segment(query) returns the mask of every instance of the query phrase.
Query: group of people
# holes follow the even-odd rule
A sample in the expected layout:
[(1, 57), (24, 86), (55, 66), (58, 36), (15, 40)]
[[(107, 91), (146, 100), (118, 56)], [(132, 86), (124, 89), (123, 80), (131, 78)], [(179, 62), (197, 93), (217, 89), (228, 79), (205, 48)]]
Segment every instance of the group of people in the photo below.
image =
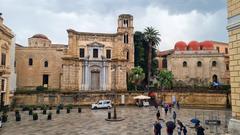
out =
[[(175, 104), (169, 105), (170, 104), (165, 104), (161, 106), (164, 108), (165, 116), (167, 116), (168, 112), (169, 111), (172, 115), (172, 117), (173, 121), (170, 121), (166, 122), (166, 129), (167, 135), (173, 135), (174, 130), (177, 129), (177, 131), (178, 135), (187, 135), (187, 131), (188, 133), (186, 126), (179, 120), (177, 120), (177, 114), (174, 110), (172, 114), (172, 107), (175, 107)], [(157, 110), (156, 116), (156, 120), (154, 124), (153, 123), (154, 135), (161, 135), (162, 126), (161, 124), (161, 120), (163, 121), (165, 120), (161, 119), (161, 114), (159, 110)], [(198, 123), (194, 125), (196, 126), (195, 127), (197, 135), (204, 135), (204, 128)], [(180, 109), (179, 103), (177, 101), (176, 103), (176, 108), (179, 109)]]

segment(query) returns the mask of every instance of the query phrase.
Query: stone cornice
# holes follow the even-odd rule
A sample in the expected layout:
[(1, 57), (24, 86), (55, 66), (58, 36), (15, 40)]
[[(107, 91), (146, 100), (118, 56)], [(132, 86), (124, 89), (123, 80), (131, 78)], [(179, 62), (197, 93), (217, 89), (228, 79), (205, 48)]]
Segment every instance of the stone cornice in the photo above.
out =
[(228, 24), (227, 29), (228, 31), (233, 30), (239, 28), (240, 28), (240, 14), (233, 16), (228, 18)]
[(0, 30), (4, 33), (2, 34), (9, 36), (7, 37), (13, 38), (14, 36), (14, 35), (10, 29), (3, 25), (0, 25)]
[(114, 37), (117, 35), (113, 33), (97, 33), (83, 32), (79, 32), (72, 29), (68, 29), (67, 32), (69, 33), (73, 33), (78, 35), (89, 36), (101, 36), (110, 37)]

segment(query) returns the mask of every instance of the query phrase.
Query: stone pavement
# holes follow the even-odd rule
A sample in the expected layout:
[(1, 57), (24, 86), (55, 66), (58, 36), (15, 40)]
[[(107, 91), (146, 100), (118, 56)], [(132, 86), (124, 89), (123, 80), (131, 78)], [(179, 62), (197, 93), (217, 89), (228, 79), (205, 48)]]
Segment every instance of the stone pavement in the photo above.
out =
[[(155, 118), (156, 109), (152, 107), (140, 108), (132, 106), (123, 106), (117, 108), (118, 115), (125, 118), (125, 120), (120, 122), (109, 122), (104, 120), (107, 116), (107, 110), (91, 110), (88, 108), (83, 108), (81, 114), (77, 113), (77, 109), (73, 109), (70, 114), (66, 114), (66, 110), (61, 110), (61, 114), (56, 115), (55, 110), (52, 110), (53, 116), (52, 114), (53, 120), (49, 121), (47, 119), (47, 115), (42, 115), (40, 110), (38, 112), (39, 116), (39, 120), (35, 121), (32, 120), (32, 116), (28, 116), (28, 112), (20, 112), (22, 117), (22, 122), (15, 122), (14, 112), (9, 113), (9, 121), (4, 124), (3, 128), (0, 128), (0, 135), (153, 135), (153, 125)], [(195, 116), (201, 120), (206, 119), (210, 117), (215, 118), (220, 118), (222, 123), (220, 127), (214, 128), (216, 127), (211, 128), (205, 125), (203, 125), (205, 128), (206, 134), (209, 135), (216, 133), (216, 131), (220, 134), (225, 135), (227, 130), (227, 124), (231, 116), (231, 112), (226, 110), (212, 110), (190, 109), (179, 109), (181, 110), (176, 110), (177, 114), (177, 119), (180, 119), (188, 128), (188, 135), (194, 135), (196, 130), (189, 128), (192, 124), (190, 122), (191, 118), (194, 118)], [(173, 119), (171, 114), (164, 116), (163, 110), (161, 113), (161, 117), (167, 121)], [(162, 135), (166, 135), (166, 127), (164, 122), (162, 122), (163, 127), (162, 131)], [(177, 134), (175, 129), (174, 135)]]

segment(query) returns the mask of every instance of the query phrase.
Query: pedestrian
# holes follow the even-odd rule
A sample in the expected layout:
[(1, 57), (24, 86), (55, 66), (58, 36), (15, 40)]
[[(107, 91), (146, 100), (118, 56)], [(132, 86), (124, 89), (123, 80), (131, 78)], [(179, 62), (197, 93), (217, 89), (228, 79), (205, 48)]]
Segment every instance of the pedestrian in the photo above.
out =
[(166, 104), (164, 109), (165, 113), (165, 115), (167, 115), (168, 109), (168, 105)]
[(0, 116), (0, 128), (2, 128), (2, 118)]
[(175, 111), (173, 111), (173, 117), (172, 115), (174, 122), (175, 123), (176, 123), (176, 119), (177, 115)]
[(169, 112), (172, 113), (172, 104), (169, 104)]
[(204, 130), (205, 130), (200, 124), (196, 126), (196, 129), (197, 135), (204, 135)]
[(153, 128), (154, 128), (154, 135), (161, 135), (161, 131), (162, 127), (159, 121), (155, 121)]
[(182, 127), (183, 135), (187, 135), (187, 130), (186, 126), (184, 126)]
[(178, 101), (177, 100), (176, 106), (177, 104), (177, 109), (179, 110), (180, 109), (180, 105)]
[(158, 110), (156, 114), (157, 120), (160, 120), (160, 111)]
[(173, 135), (174, 128), (168, 127), (167, 128), (167, 135)]

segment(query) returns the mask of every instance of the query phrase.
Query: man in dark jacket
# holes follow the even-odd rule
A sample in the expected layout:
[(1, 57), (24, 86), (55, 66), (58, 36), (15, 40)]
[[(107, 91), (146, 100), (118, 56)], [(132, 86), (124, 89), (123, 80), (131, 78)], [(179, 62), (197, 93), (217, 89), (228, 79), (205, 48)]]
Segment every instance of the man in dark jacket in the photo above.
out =
[(161, 135), (161, 131), (162, 127), (159, 121), (156, 121), (154, 124), (154, 135)]
[(205, 130), (201, 125), (197, 125), (196, 129), (197, 135), (204, 135), (204, 130)]
[(158, 110), (156, 114), (157, 120), (160, 120), (160, 111)]

